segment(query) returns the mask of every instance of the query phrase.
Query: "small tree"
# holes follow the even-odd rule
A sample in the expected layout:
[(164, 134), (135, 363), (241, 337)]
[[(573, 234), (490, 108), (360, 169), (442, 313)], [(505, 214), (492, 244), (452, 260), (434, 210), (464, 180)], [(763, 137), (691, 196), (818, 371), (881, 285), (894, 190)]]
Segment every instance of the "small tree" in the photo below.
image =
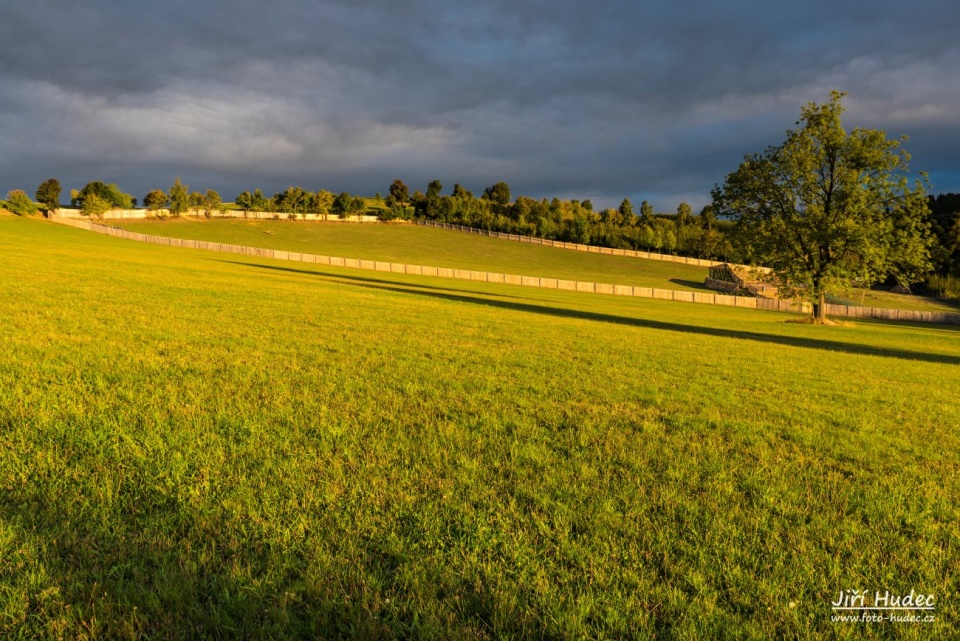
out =
[(11, 190), (7, 195), (7, 203), (10, 211), (17, 215), (23, 216), (36, 214), (38, 210), (36, 205), (29, 197), (27, 193), (22, 190)]
[(243, 210), (245, 214), (249, 212), (252, 209), (253, 201), (252, 195), (248, 191), (244, 191), (236, 197), (235, 204)]
[(91, 217), (102, 217), (103, 214), (111, 209), (112, 205), (109, 201), (95, 193), (91, 193), (84, 197), (82, 202), (81, 211), (83, 215)]
[(332, 213), (337, 214), (341, 219), (345, 219), (349, 216), (353, 206), (353, 197), (347, 192), (341, 192), (334, 200), (331, 207)]
[(813, 304), (814, 316), (820, 323), (826, 319), (825, 296), (828, 286), (858, 281), (862, 284), (877, 282), (891, 275), (909, 282), (930, 268), (928, 211), (923, 178), (911, 188), (907, 177), (909, 155), (900, 148), (902, 140), (887, 140), (884, 131), (856, 129), (849, 133), (841, 127), (842, 93), (833, 91), (828, 104), (809, 104), (802, 109), (796, 130), (789, 131), (784, 144), (747, 157), (738, 170), (728, 176), (723, 186), (713, 189), (713, 200), (718, 213), (736, 220), (735, 241), (746, 258), (769, 265), (786, 285)]
[(191, 192), (188, 197), (189, 208), (193, 211), (198, 212), (204, 209), (205, 205), (205, 199), (204, 194), (197, 192)]
[(169, 198), (162, 190), (153, 190), (144, 197), (144, 204), (148, 210), (155, 213), (167, 206)]
[(203, 199), (203, 204), (206, 216), (210, 217), (214, 212), (219, 213), (223, 213), (223, 207), (222, 198), (216, 190), (208, 189)]
[(264, 196), (260, 189), (255, 189), (251, 198), (251, 210), (263, 212), (269, 211), (269, 201)]
[(188, 210), (190, 205), (189, 196), (189, 189), (187, 185), (182, 184), (180, 178), (176, 178), (169, 191), (170, 213), (175, 217), (179, 217)]
[(58, 180), (51, 178), (43, 182), (38, 188), (36, 192), (36, 199), (49, 214), (55, 211), (60, 207), (61, 186)]
[(407, 185), (401, 179), (395, 179), (389, 188), (388, 195), (401, 205), (404, 205), (409, 199), (409, 193)]

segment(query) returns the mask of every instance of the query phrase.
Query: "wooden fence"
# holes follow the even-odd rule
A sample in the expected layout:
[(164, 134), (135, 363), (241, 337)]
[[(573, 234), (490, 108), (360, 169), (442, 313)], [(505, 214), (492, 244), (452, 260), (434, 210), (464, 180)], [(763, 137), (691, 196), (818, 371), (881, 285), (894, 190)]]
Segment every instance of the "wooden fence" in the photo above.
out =
[[(50, 220), (69, 226), (129, 240), (185, 248), (231, 253), (280, 260), (288, 260), (321, 265), (423, 276), (427, 276), (570, 291), (667, 300), (786, 312), (808, 312), (809, 308), (805, 303), (801, 308), (789, 301), (727, 295), (710, 292), (699, 292), (608, 284), (437, 267), (414, 265), (309, 254), (296, 252), (149, 235), (97, 224), (89, 221), (54, 216)], [(936, 312), (923, 312), (837, 305), (828, 305), (827, 313), (836, 316), (947, 324), (960, 324), (960, 314)]]

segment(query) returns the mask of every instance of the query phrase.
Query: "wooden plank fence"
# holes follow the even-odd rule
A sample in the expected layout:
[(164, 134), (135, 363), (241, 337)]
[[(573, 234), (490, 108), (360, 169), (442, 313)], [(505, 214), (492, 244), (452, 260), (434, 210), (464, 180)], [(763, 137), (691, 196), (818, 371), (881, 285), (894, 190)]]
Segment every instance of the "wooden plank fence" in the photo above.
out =
[[(324, 265), (423, 276), (427, 276), (581, 292), (687, 302), (796, 313), (810, 312), (807, 303), (800, 307), (790, 301), (727, 295), (713, 292), (699, 292), (608, 284), (496, 273), (335, 257), (220, 243), (182, 239), (136, 233), (83, 220), (55, 216), (50, 219), (57, 223), (124, 239), (162, 245)], [(840, 305), (827, 305), (827, 313), (832, 316), (960, 325), (960, 313), (926, 312)], [(537, 243), (541, 238), (522, 242)], [(624, 255), (643, 254), (645, 252), (632, 252)], [(609, 252), (627, 252), (602, 248)]]

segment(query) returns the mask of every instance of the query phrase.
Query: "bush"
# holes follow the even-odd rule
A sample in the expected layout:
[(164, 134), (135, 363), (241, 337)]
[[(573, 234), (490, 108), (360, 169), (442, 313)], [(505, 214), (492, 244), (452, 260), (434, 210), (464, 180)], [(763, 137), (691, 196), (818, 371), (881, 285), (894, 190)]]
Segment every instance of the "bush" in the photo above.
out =
[(111, 202), (101, 197), (95, 193), (90, 193), (82, 201), (81, 211), (83, 215), (93, 217), (101, 217), (103, 214), (111, 209)]
[(37, 206), (23, 190), (11, 190), (7, 195), (7, 205), (10, 211), (17, 215), (23, 216), (36, 214), (38, 210)]
[(949, 275), (942, 275), (932, 274), (927, 277), (925, 284), (928, 291), (938, 298), (949, 300), (960, 300), (960, 278)]

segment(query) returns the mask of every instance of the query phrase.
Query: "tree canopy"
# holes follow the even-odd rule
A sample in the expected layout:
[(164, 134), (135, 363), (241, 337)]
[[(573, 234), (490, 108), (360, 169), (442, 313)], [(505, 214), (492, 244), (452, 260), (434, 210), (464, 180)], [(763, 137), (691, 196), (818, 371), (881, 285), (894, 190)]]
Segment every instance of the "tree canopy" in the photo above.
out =
[(61, 186), (58, 180), (54, 178), (50, 178), (40, 184), (36, 192), (36, 199), (43, 207), (47, 212), (53, 212), (60, 207)]
[(22, 216), (31, 215), (36, 213), (37, 207), (24, 190), (11, 190), (7, 195), (7, 205), (12, 213)]
[(188, 185), (183, 184), (178, 176), (168, 191), (169, 207), (171, 215), (178, 217), (187, 211), (190, 206), (190, 197)]
[(511, 194), (509, 186), (506, 182), (501, 181), (485, 189), (483, 193), (483, 196), (495, 204), (505, 205), (509, 203), (511, 199)]
[(167, 194), (161, 190), (152, 190), (144, 197), (143, 204), (148, 210), (156, 212), (167, 206), (169, 200)]
[(844, 130), (841, 123), (843, 93), (833, 91), (829, 102), (821, 104), (810, 103), (802, 109), (800, 118), (781, 146), (769, 148), (765, 153), (748, 155), (741, 166), (712, 191), (716, 213), (732, 218), (736, 223), (734, 238), (745, 258), (771, 267), (789, 290), (813, 303), (816, 319), (825, 320), (825, 295), (828, 285), (855, 282), (865, 286), (893, 276), (905, 284), (913, 281), (930, 268), (928, 210), (925, 195), (925, 176), (911, 186), (907, 177), (909, 156), (900, 146), (907, 139), (888, 140), (884, 131), (865, 129)]
[[(84, 211), (95, 211), (97, 215), (109, 209), (131, 209), (135, 203), (132, 196), (121, 191), (116, 184), (106, 184), (100, 181), (91, 181), (77, 194), (76, 201)], [(86, 202), (91, 196), (95, 196), (99, 201), (91, 205)], [(103, 203), (106, 203), (106, 209), (103, 208)]]

